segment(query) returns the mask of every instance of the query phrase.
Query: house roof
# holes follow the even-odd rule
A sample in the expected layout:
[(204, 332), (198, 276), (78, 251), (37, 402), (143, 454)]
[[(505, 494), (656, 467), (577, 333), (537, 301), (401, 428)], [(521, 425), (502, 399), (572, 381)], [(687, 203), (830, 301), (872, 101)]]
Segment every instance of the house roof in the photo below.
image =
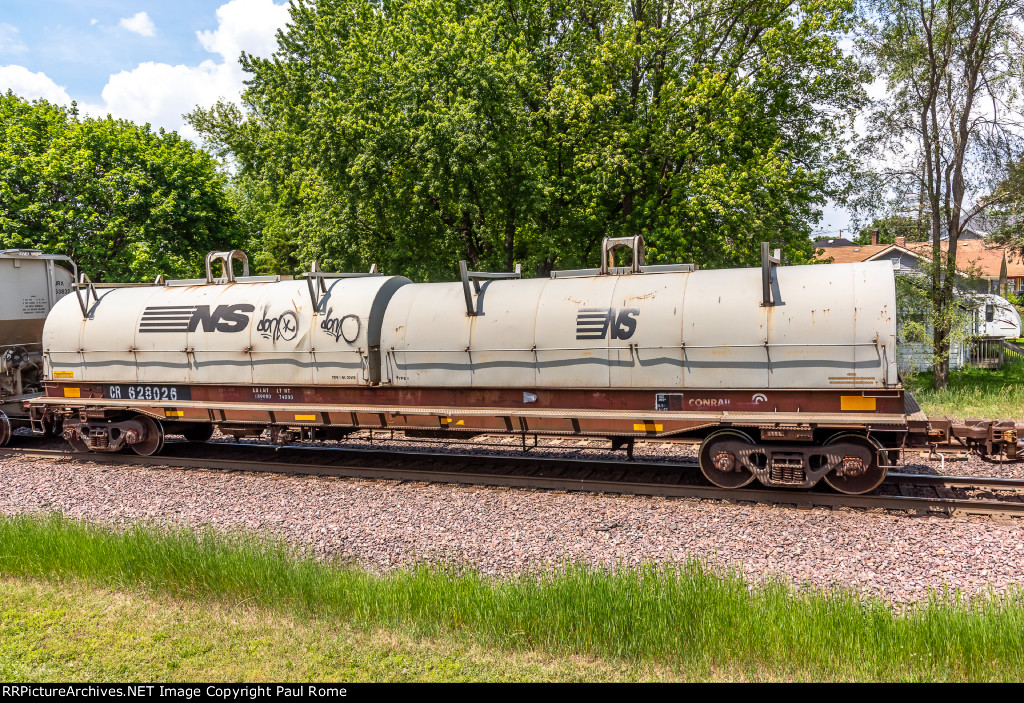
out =
[(872, 245), (856, 246), (852, 247), (844, 245), (836, 247), (822, 247), (824, 253), (816, 258), (820, 260), (834, 259), (833, 263), (852, 263), (865, 261), (882, 252), (893, 247), (895, 245)]
[[(973, 268), (981, 277), (998, 280), (1004, 254), (1006, 259), (1008, 277), (1024, 277), (1024, 260), (1011, 250), (990, 247), (984, 239), (971, 239), (957, 242), (957, 268), (963, 271), (967, 271)], [(924, 257), (930, 258), (932, 249), (931, 242), (921, 242), (917, 243), (908, 243), (907, 247), (914, 250)], [(942, 242), (942, 249), (946, 251), (949, 242)]]
[(813, 241), (813, 246), (817, 248), (846, 247), (852, 247), (857, 246), (853, 241), (843, 238), (824, 238)]
[(881, 258), (891, 252), (897, 252), (901, 254), (906, 254), (918, 259), (928, 258), (918, 251), (902, 246), (892, 244), (890, 245), (885, 245), (882, 250), (870, 256), (865, 260), (873, 260)]
[[(1012, 251), (988, 246), (985, 239), (968, 239), (957, 242), (957, 269), (966, 272), (974, 270), (981, 276), (988, 279), (999, 279), (1004, 253), (1006, 257), (1008, 277), (1024, 277), (1024, 260)], [(834, 263), (849, 263), (865, 261), (881, 258), (892, 250), (898, 250), (919, 258), (930, 259), (932, 251), (932, 242), (911, 242), (900, 248), (893, 244), (855, 247), (824, 247), (822, 254), (816, 257), (820, 260), (834, 259)], [(948, 242), (944, 241), (940, 244), (944, 250), (948, 248)]]

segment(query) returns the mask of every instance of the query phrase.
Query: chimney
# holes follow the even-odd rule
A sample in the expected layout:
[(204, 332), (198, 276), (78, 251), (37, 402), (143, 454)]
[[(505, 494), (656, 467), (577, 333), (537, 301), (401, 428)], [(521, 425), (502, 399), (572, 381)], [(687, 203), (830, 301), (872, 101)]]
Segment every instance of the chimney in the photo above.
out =
[(896, 236), (895, 238), (895, 242), (896, 246), (903, 248), (905, 248), (905, 236)]
[(871, 239), (871, 245), (875, 247), (878, 243), (879, 234), (879, 230), (876, 228), (872, 230)]

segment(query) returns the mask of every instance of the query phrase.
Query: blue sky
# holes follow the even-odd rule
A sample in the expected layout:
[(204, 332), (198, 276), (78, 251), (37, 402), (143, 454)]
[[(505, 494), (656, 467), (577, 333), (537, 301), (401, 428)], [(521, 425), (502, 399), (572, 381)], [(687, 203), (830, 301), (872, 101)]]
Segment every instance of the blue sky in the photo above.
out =
[(259, 55), (269, 55), (275, 47), (274, 32), (288, 20), (287, 0), (177, 0), (171, 3), (146, 0), (0, 0), (0, 90), (10, 89), (26, 98), (42, 98), (65, 104), (76, 101), (84, 113), (97, 116), (108, 115), (179, 131), (189, 138), (196, 136), (181, 116), (198, 105), (207, 106), (219, 99), (238, 100), (244, 76), (236, 60), (242, 50)]
[[(83, 113), (95, 116), (107, 115), (177, 131), (192, 139), (197, 136), (181, 115), (199, 106), (209, 106), (218, 99), (239, 100), (244, 76), (237, 62), (241, 50), (267, 57), (275, 48), (274, 32), (288, 21), (287, 0), (177, 0), (170, 2), (139, 0), (0, 0), (0, 92), (10, 89), (25, 98), (43, 98), (63, 105), (75, 100)], [(839, 229), (849, 230), (849, 216), (843, 211), (826, 206), (822, 222), (814, 229), (824, 236), (838, 236)]]
[[(144, 61), (197, 64), (209, 57), (195, 33), (216, 26), (216, 8), (225, 3), (214, 0), (180, 0), (174, 3), (109, 1), (50, 0), (41, 2), (4, 2), (5, 8), (0, 15), (0, 22), (17, 29), (18, 44), (4, 42), (3, 63), (17, 63), (35, 72), (41, 71), (60, 85), (65, 85), (84, 100), (99, 103), (102, 90), (111, 74), (130, 69)], [(120, 26), (120, 20), (134, 16), (143, 11), (152, 23), (152, 36), (145, 36), (146, 24), (135, 23), (135, 32)]]

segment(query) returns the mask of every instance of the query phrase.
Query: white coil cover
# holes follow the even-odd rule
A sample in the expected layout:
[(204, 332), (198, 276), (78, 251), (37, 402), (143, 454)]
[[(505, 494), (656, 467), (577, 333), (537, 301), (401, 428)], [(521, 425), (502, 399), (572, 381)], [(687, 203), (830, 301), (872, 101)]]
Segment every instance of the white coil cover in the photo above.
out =
[(896, 316), (894, 274), (887, 262), (781, 267), (772, 270), (775, 306), (763, 306), (761, 269), (749, 269), (488, 281), (476, 301), (480, 315), (468, 316), (461, 283), (416, 284), (399, 290), (389, 304), (381, 334), (383, 382), (398, 386), (556, 388), (728, 388), (829, 389), (894, 387), (897, 383), (895, 359)]
[(298, 385), (348, 386), (377, 383), (380, 320), (391, 294), (410, 281), (401, 277), (372, 277), (331, 280), (319, 314), (315, 315), (306, 281), (244, 282), (216, 285), (177, 285), (103, 289), (84, 319), (76, 295), (60, 301), (47, 320), (43, 335), (48, 365), (48, 377), (81, 381), (289, 386)]
[(888, 263), (871, 263), (782, 267), (772, 270), (775, 306), (762, 306), (761, 269), (742, 269), (487, 281), (474, 299), (479, 315), (468, 315), (462, 283), (413, 284), (399, 276), (332, 280), (321, 314), (315, 315), (305, 281), (293, 281), (106, 289), (84, 320), (75, 295), (56, 304), (43, 332), (50, 378), (117, 382), (337, 386), (379, 384), (402, 387), (557, 388), (871, 389), (897, 386), (895, 280)]

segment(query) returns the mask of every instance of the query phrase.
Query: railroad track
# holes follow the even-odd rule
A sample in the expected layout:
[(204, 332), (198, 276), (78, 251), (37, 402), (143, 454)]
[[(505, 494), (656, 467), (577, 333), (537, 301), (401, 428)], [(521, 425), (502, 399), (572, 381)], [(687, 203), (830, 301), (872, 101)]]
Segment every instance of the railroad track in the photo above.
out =
[(1024, 517), (1024, 479), (890, 473), (877, 494), (852, 496), (821, 490), (783, 490), (758, 487), (728, 490), (707, 485), (694, 462), (655, 462), (581, 459), (530, 455), (458, 454), (436, 451), (403, 451), (343, 448), (277, 447), (270, 445), (248, 444), (168, 442), (161, 455), (75, 453), (68, 449), (40, 448), (31, 440), (0, 450), (0, 456), (138, 466), (259, 472), (437, 483), (450, 483), (517, 488), (688, 498), (809, 507), (839, 507), (910, 512), (921, 515), (967, 514)]

